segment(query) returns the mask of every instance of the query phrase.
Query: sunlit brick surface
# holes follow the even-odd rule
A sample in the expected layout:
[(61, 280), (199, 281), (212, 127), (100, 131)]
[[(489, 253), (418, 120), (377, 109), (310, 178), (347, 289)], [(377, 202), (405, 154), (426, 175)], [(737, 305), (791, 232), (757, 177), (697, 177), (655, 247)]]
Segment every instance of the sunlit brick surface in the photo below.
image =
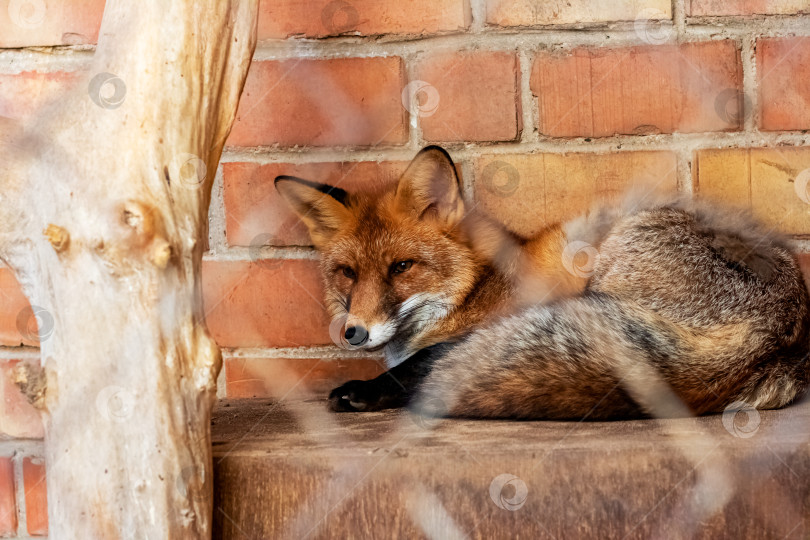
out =
[(354, 58), (323, 60), (300, 59), (281, 61), (262, 61), (254, 63), (249, 73), (237, 114), (237, 119), (227, 144), (234, 146), (372, 146), (401, 144), (407, 140), (407, 112), (402, 103), (401, 93), (405, 83), (404, 64), (399, 57), (381, 58)]
[(728, 131), (741, 128), (739, 118), (723, 114), (725, 107), (717, 107), (727, 93), (742, 88), (742, 71), (737, 47), (732, 41), (718, 41), (673, 46), (669, 45), (610, 49), (579, 48), (569, 52), (540, 52), (534, 63), (531, 82), (532, 92), (539, 98), (539, 130), (543, 135), (566, 137), (599, 137), (617, 134), (643, 134), (686, 132)]
[[(370, 379), (385, 370), (380, 357), (340, 349), (330, 335), (318, 260), (305, 227), (281, 199), (272, 184), (277, 175), (291, 175), (358, 193), (393, 188), (417, 150), (429, 144), (443, 144), (455, 160), (467, 203), (520, 236), (531, 237), (551, 223), (579, 216), (598, 201), (619, 201), (630, 188), (643, 195), (665, 189), (748, 209), (769, 228), (799, 241), (800, 263), (810, 277), (810, 77), (810, 0), (637, 0), (545, 2), (534, 0), (263, 0), (259, 1), (258, 45), (219, 170), (207, 172), (214, 182), (201, 291), (205, 324), (224, 352), (218, 397), (274, 400), (280, 411), (293, 399), (305, 399), (328, 420), (322, 401), (332, 388), (350, 379)], [(98, 40), (105, 0), (11, 0), (0, 4), (0, 146), (48, 116), (67, 99), (89, 100), (87, 68)], [(55, 319), (29, 303), (10, 269), (0, 268), (0, 437), (12, 439), (0, 459), (0, 536), (44, 536), (48, 530), (44, 462), (39, 458), (44, 434), (42, 419), (14, 382), (20, 362), (38, 362), (39, 335), (51, 340)], [(783, 485), (772, 478), (755, 491), (771, 504), (753, 526), (739, 520), (724, 522), (738, 536), (804, 538), (808, 532), (783, 496)], [(798, 484), (807, 468), (777, 447), (765, 452), (788, 481)], [(692, 494), (692, 485), (678, 477), (665, 487), (658, 475), (636, 476), (664, 493)], [(652, 514), (675, 515), (691, 536), (702, 534), (669, 497)], [(508, 471), (499, 452), (491, 459), (498, 474)], [(471, 456), (456, 445), (459, 466), (466, 467)], [(486, 490), (492, 478), (476, 478), (474, 489)], [(53, 152), (58, 141), (45, 141), (39, 150)], [(725, 434), (720, 418), (703, 418)], [(604, 426), (586, 426), (590, 441)], [(483, 490), (476, 494), (488, 506), (494, 500)], [(285, 483), (274, 480), (267, 489), (284, 490)], [(619, 530), (590, 536), (627, 536)], [(685, 472), (701, 469), (682, 459)], [(364, 456), (379, 460), (376, 445)], [(806, 446), (801, 429), (790, 434)], [(124, 81), (129, 91), (137, 91), (137, 81)], [(101, 34), (101, 41), (126, 38)], [(615, 517), (615, 504), (602, 513)], [(625, 455), (610, 455), (626, 465)]]

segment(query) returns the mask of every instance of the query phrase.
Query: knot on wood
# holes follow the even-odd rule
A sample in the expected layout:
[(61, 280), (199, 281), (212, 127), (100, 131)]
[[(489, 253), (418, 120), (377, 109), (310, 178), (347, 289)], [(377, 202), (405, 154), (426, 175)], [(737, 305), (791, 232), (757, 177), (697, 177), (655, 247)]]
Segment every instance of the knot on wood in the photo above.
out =
[(163, 269), (167, 266), (172, 254), (172, 249), (170, 244), (165, 239), (159, 238), (153, 244), (151, 260), (158, 268)]
[(173, 254), (171, 243), (166, 239), (166, 235), (162, 217), (157, 209), (147, 204), (133, 200), (124, 203), (120, 214), (122, 223), (127, 229), (131, 247), (139, 251), (143, 251), (153, 265), (161, 269), (166, 268)]
[(12, 381), (31, 404), (38, 409), (45, 409), (46, 385), (47, 378), (45, 370), (40, 366), (33, 363), (25, 362), (21, 362), (15, 365), (11, 373)]
[(155, 236), (161, 232), (162, 226), (160, 217), (152, 206), (133, 200), (124, 202), (120, 215), (123, 225), (127, 228), (133, 244), (137, 247), (142, 247), (151, 242)]
[(56, 252), (60, 253), (64, 251), (68, 248), (70, 241), (70, 236), (67, 230), (59, 226), (50, 223), (43, 233), (46, 237)]

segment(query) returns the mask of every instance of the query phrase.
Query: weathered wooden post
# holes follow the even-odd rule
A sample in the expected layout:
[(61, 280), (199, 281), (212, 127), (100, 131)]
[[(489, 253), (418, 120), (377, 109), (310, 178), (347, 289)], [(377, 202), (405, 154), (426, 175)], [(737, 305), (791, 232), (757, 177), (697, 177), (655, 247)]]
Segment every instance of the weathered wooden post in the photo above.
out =
[(207, 212), (214, 173), (234, 116), (255, 45), (258, 0), (108, 0), (95, 56), (85, 82), (27, 127), (17, 129), (0, 152), (0, 256), (13, 268), (33, 306), (41, 327), (42, 374), (24, 373), (26, 387), (42, 409), (45, 421), (50, 529), (51, 538), (210, 538), (212, 509), (209, 423), (221, 361), (219, 351), (203, 326), (200, 290), (200, 265), (207, 235)]

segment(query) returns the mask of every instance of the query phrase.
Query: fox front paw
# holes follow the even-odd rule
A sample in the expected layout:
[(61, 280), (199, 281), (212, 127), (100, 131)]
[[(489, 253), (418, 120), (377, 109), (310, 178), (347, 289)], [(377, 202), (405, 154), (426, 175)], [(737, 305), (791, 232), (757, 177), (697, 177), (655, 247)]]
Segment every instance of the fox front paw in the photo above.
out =
[(353, 380), (348, 382), (333, 390), (329, 396), (329, 407), (332, 411), (339, 412), (364, 412), (378, 410), (385, 407), (381, 407), (381, 392), (379, 386), (372, 381)]

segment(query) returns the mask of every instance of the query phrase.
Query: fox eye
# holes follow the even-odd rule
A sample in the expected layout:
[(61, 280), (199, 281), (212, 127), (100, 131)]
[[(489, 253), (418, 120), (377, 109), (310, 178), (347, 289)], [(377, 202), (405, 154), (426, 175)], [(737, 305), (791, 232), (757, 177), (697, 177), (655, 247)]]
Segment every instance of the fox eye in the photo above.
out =
[(356, 275), (355, 271), (351, 268), (347, 266), (346, 266), (342, 268), (343, 275), (348, 278), (353, 280), (356, 279)]
[(404, 272), (411, 268), (413, 261), (411, 260), (404, 260), (406, 261), (401, 261), (393, 263), (390, 270), (391, 274), (399, 274)]

